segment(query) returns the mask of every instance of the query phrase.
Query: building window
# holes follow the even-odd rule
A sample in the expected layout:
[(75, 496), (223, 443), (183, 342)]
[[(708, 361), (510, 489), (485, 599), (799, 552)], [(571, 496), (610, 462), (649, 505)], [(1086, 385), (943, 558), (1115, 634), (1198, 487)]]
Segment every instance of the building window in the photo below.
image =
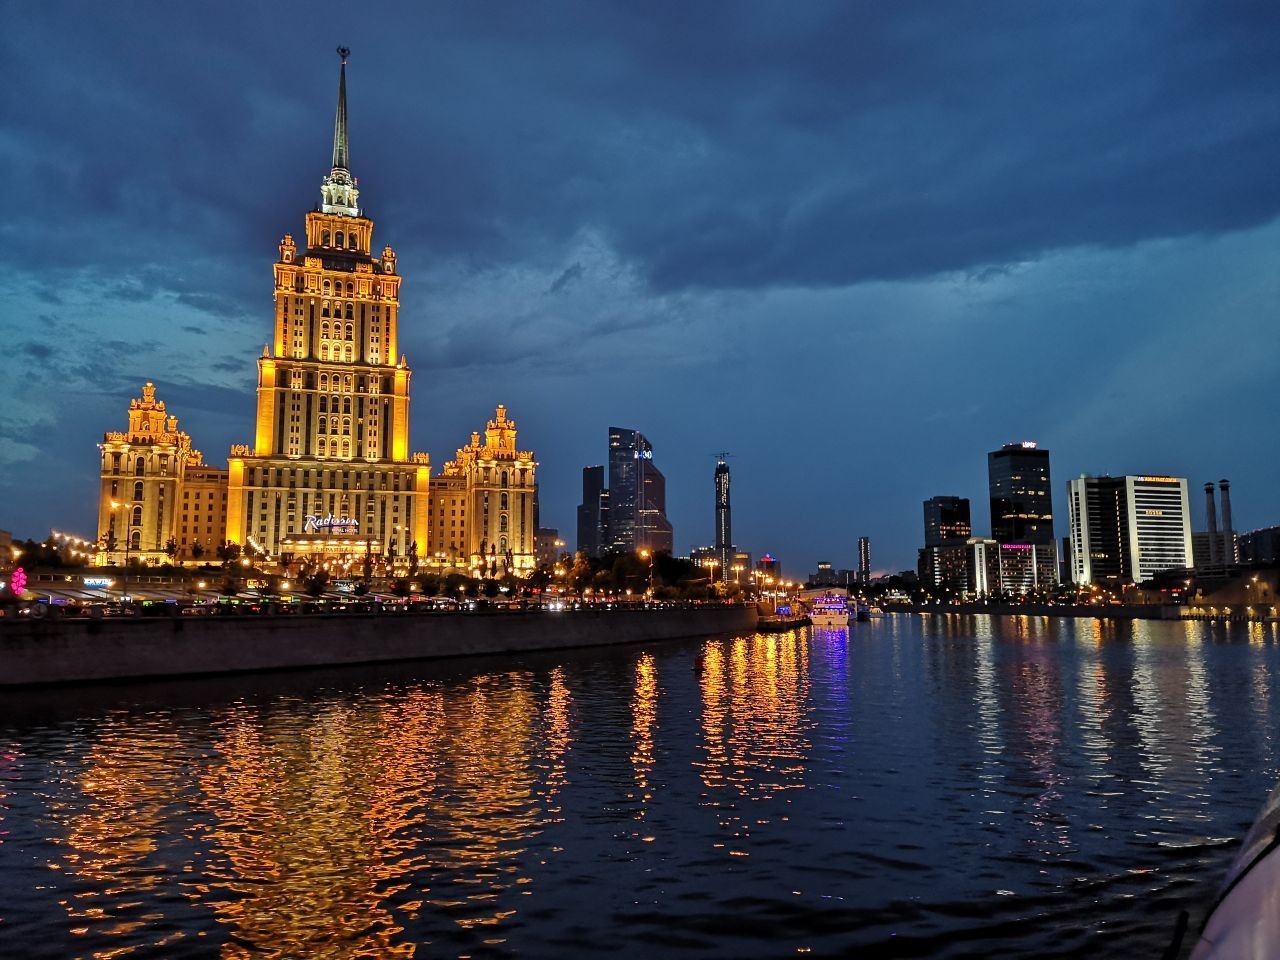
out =
[(135, 465), (135, 475), (140, 476), (145, 474), (145, 459), (140, 456), (136, 458)]
[(134, 485), (133, 499), (140, 502), (143, 498), (143, 481), (137, 481)]
[(336, 234), (336, 246), (340, 247), (345, 246), (345, 241), (344, 232), (338, 231)]
[(131, 524), (134, 526), (140, 526), (142, 523), (142, 506), (135, 506), (132, 511), (132, 519)]
[(321, 238), (321, 242), (324, 247), (330, 245), (330, 235), (329, 231), (323, 231)]

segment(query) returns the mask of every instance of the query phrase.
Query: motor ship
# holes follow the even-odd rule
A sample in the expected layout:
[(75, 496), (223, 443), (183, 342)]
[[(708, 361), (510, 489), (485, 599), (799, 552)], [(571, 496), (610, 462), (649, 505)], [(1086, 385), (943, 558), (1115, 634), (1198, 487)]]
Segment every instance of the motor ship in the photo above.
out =
[(809, 616), (812, 623), (815, 627), (847, 627), (851, 621), (850, 612), (847, 597), (843, 595), (831, 594), (814, 597), (810, 602)]

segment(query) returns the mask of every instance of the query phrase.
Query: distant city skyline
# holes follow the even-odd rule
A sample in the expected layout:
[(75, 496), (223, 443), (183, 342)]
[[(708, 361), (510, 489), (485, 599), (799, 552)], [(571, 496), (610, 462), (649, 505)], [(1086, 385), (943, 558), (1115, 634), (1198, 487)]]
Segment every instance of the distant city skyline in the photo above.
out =
[[(802, 15), (763, 5), (630, 8), (561, 4), (499, 14), (485, 5), (393, 9), (366, 23), (322, 4), (304, 19), (278, 8), (231, 4), (214, 22), (183, 6), (154, 6), (127, 18), (107, 9), (49, 3), (12, 10), (6, 179), (17, 189), (0, 250), (10, 281), (0, 378), (13, 385), (0, 427), (0, 528), (38, 537), (51, 527), (94, 535), (101, 432), (149, 380), (215, 466), (255, 419), (254, 369), (272, 321), (270, 266), (279, 234), (315, 203), (312, 171), (331, 148), (333, 47), (350, 46), (352, 167), (404, 275), (400, 348), (415, 371), (412, 448), (453, 450), (458, 431), (506, 403), (538, 458), (542, 523), (572, 530), (584, 464), (600, 462), (599, 439), (610, 423), (629, 423), (660, 443), (676, 552), (714, 541), (705, 465), (718, 449), (734, 450), (734, 540), (757, 555), (770, 551), (791, 571), (858, 567), (857, 536), (874, 541), (876, 572), (914, 568), (921, 501), (943, 490), (974, 500), (974, 529), (988, 530), (984, 452), (1031, 437), (1054, 452), (1053, 511), (1061, 539), (1067, 477), (1160, 472), (1196, 485), (1230, 476), (1238, 532), (1280, 522), (1268, 480), (1280, 467), (1271, 424), (1280, 187), (1272, 171), (1280, 151), (1280, 9), (1166, 5), (1029, 6), (1012, 2), (978, 10), (809, 4)], [(860, 413), (846, 431), (842, 405), (852, 395)], [(1192, 497), (1192, 529), (1205, 529), (1202, 501)]]

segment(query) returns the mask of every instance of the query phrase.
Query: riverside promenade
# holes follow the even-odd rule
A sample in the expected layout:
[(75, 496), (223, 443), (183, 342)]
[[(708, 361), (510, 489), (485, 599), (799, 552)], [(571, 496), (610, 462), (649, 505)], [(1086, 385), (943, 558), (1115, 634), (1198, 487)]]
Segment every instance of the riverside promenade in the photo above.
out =
[(36, 620), (0, 623), (0, 687), (153, 677), (218, 674), (535, 651), (755, 632), (757, 621), (756, 605), (709, 603), (634, 609), (594, 609), (487, 613), (465, 612), (410, 613), (262, 614), (235, 616)]

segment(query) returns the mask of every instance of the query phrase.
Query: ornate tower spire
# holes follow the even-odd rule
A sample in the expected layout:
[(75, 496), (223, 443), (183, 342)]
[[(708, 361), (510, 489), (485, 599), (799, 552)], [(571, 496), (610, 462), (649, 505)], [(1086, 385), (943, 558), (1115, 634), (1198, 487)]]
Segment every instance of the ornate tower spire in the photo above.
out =
[(350, 52), (349, 48), (339, 47), (337, 52), (341, 60), (337, 107), (335, 115), (334, 140), (331, 172), (322, 182), (322, 212), (360, 217), (361, 213), (358, 203), (358, 190), (349, 169), (349, 152), (346, 95), (346, 82), (345, 69)]
[(348, 158), (348, 143), (345, 69), (350, 52), (349, 48), (339, 47), (337, 52), (341, 59), (339, 89), (335, 120), (333, 154), (332, 166), (336, 169), (349, 169)]

